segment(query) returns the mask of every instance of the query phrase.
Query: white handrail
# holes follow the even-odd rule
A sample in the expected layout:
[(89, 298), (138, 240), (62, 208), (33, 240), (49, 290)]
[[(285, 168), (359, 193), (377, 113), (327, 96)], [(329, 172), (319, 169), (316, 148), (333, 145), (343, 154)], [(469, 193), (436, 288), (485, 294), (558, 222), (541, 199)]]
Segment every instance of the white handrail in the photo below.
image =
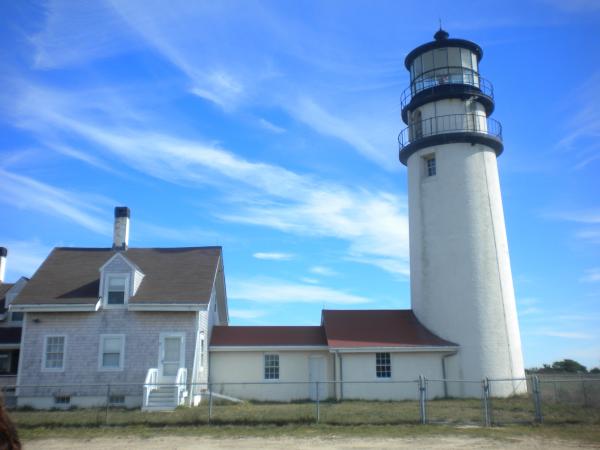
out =
[(151, 392), (158, 389), (158, 368), (150, 368), (147, 373), (144, 384), (144, 406), (148, 406), (149, 398)]
[(184, 400), (187, 395), (187, 368), (179, 368), (177, 373), (176, 380), (177, 391), (176, 396), (177, 394), (176, 400), (178, 406), (184, 403)]

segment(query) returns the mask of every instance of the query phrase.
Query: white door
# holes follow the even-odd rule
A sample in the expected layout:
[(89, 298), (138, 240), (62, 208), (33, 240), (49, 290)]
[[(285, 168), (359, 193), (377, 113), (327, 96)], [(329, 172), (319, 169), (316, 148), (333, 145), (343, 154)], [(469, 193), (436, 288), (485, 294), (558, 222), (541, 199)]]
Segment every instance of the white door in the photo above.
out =
[(325, 360), (324, 356), (309, 356), (309, 393), (311, 400), (316, 400), (317, 396), (317, 380), (319, 383), (319, 399), (322, 400), (326, 399), (327, 388), (328, 384), (323, 382), (326, 381)]
[(185, 366), (184, 349), (184, 337), (182, 334), (172, 333), (161, 333), (160, 337), (159, 360), (159, 374), (162, 383), (167, 382), (175, 381), (176, 376), (179, 368)]

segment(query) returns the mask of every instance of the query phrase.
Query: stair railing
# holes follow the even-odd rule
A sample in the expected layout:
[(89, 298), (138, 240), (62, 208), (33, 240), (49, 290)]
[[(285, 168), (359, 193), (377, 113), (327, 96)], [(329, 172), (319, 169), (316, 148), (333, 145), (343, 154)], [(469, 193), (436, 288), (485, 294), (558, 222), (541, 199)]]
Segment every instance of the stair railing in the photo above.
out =
[(158, 389), (158, 368), (150, 368), (147, 373), (144, 384), (144, 406), (148, 406), (150, 396), (151, 392)]
[(187, 368), (179, 368), (177, 373), (176, 380), (176, 405), (180, 405), (184, 404), (185, 399), (188, 394), (187, 389)]

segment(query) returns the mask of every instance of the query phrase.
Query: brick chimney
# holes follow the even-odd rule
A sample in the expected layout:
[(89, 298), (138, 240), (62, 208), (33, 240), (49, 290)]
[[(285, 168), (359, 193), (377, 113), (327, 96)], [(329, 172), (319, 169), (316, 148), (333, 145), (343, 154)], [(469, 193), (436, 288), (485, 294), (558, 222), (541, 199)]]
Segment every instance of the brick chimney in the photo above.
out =
[(130, 210), (129, 207), (115, 207), (114, 231), (113, 236), (113, 249), (121, 249), (125, 250), (128, 246), (129, 232)]

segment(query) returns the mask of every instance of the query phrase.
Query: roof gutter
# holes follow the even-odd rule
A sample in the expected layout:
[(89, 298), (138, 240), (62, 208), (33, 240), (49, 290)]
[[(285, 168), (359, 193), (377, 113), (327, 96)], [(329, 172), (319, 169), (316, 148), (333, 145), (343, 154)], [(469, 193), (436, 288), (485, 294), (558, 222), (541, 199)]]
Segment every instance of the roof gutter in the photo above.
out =
[(92, 312), (96, 311), (100, 308), (101, 302), (99, 299), (95, 304), (13, 304), (10, 305), (10, 311), (25, 312)]
[(209, 352), (224, 352), (247, 351), (325, 351), (329, 350), (329, 346), (324, 345), (256, 345), (239, 345), (235, 346), (209, 346)]
[(204, 311), (208, 308), (206, 304), (197, 304), (155, 303), (129, 303), (126, 308), (131, 311)]
[(329, 347), (331, 352), (342, 353), (370, 353), (374, 352), (407, 353), (430, 352), (456, 352), (459, 347), (457, 346), (419, 346), (409, 347), (387, 346), (371, 346), (367, 347)]

